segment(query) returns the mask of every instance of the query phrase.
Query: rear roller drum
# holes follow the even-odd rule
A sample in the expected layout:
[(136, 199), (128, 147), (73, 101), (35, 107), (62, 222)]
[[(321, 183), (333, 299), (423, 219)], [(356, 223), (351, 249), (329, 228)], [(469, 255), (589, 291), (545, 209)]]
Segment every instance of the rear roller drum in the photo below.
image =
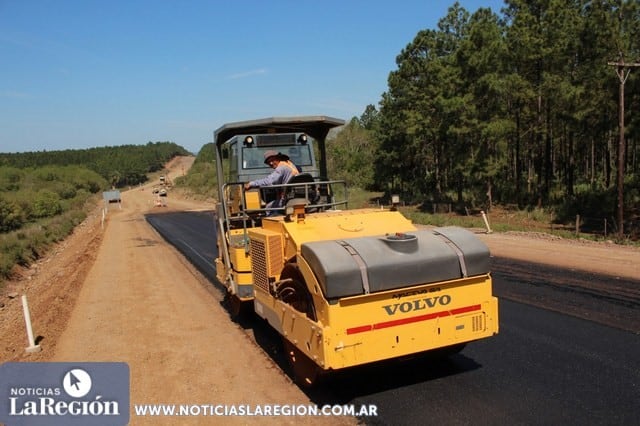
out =
[(275, 289), (275, 297), (302, 313), (306, 314), (307, 317), (313, 321), (317, 321), (317, 318), (312, 296), (309, 291), (306, 285), (303, 277), (296, 263), (288, 263), (283, 269), (280, 280)]
[[(304, 314), (313, 321), (318, 321), (312, 296), (309, 291), (297, 264), (295, 263), (288, 263), (283, 269), (280, 277), (280, 281), (275, 288), (275, 297), (285, 303), (291, 306), (299, 312)], [(283, 337), (283, 344), (286, 356), (296, 381), (301, 387), (311, 387), (317, 384), (321, 376), (322, 369), (315, 362), (288, 340)]]
[(320, 367), (294, 345), (285, 338), (283, 338), (283, 344), (286, 356), (293, 373), (296, 383), (304, 387), (309, 388), (315, 386), (320, 380), (322, 371)]

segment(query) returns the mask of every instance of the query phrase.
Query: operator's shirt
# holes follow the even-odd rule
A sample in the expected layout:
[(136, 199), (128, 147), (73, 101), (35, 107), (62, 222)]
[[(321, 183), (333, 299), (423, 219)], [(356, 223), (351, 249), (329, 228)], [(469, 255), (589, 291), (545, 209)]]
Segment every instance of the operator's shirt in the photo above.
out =
[(295, 175), (299, 174), (298, 168), (289, 161), (280, 161), (278, 165), (274, 171), (266, 177), (261, 179), (258, 179), (249, 183), (251, 188), (266, 186), (285, 184)]

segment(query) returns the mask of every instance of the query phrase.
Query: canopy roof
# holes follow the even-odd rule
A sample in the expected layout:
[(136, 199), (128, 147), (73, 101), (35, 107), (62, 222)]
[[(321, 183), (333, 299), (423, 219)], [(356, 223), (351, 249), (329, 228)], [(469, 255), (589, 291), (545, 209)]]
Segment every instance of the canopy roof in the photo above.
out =
[(248, 134), (285, 133), (292, 133), (301, 132), (305, 133), (318, 141), (324, 141), (330, 129), (346, 124), (344, 120), (326, 116), (297, 116), (295, 117), (274, 117), (252, 120), (228, 123), (217, 129), (214, 133), (214, 142), (218, 147), (234, 136)]

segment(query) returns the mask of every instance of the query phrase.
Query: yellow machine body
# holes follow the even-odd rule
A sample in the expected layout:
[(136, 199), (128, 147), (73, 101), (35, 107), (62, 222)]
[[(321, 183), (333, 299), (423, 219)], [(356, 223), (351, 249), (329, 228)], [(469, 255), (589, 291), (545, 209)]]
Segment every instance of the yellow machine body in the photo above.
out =
[[(455, 227), (420, 229), (395, 209), (347, 209), (347, 189), (344, 181), (327, 180), (325, 140), (330, 130), (344, 124), (343, 120), (322, 116), (302, 117), (277, 117), (226, 124), (214, 132), (219, 201), (217, 216), (217, 240), (218, 256), (215, 260), (217, 278), (226, 288), (233, 307), (253, 305), (254, 311), (282, 335), (289, 359), (305, 381), (312, 383), (311, 370), (330, 371), (410, 355), (441, 348), (458, 349), (468, 342), (492, 336), (498, 332), (498, 300), (493, 296), (488, 248), (471, 232)], [(262, 159), (274, 150), (289, 156), (300, 169), (296, 182), (245, 191), (243, 183), (266, 177), (271, 171)], [(284, 206), (270, 207), (269, 191), (276, 191)]]
[[(305, 215), (304, 219), (292, 218), (288, 221), (284, 217), (263, 220), (262, 227), (248, 230), (251, 245), (255, 311), (303, 353), (325, 370), (334, 370), (465, 343), (494, 335), (498, 332), (498, 312), (497, 299), (492, 296), (492, 281), (489, 273), (437, 282), (419, 283), (404, 287), (328, 300), (318, 280), (318, 275), (301, 254), (300, 248), (305, 242), (330, 241), (342, 241), (356, 237), (373, 237), (417, 232), (416, 227), (398, 212), (375, 210), (353, 210)], [(285, 262), (294, 262), (313, 300), (315, 319), (274, 295), (273, 288), (277, 284)]]
[[(248, 237), (245, 229), (232, 229), (225, 235), (218, 231), (218, 250), (220, 255), (214, 261), (216, 268), (216, 277), (218, 281), (228, 286), (233, 285), (227, 289), (242, 301), (249, 301), (253, 299), (253, 280), (251, 268), (251, 260), (248, 249)], [(225, 263), (225, 255), (229, 260)]]

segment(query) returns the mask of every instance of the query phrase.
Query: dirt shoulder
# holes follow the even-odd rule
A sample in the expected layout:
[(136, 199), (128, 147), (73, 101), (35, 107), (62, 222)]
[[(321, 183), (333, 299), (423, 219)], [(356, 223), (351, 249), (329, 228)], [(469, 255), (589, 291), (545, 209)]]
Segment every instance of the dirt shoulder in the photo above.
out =
[(509, 233), (476, 233), (490, 248), (492, 256), (508, 258), (578, 270), (586, 271), (595, 273), (640, 280), (640, 248), (628, 246), (622, 246), (607, 242), (599, 242), (584, 240), (568, 240), (548, 234), (536, 233), (507, 232)]

